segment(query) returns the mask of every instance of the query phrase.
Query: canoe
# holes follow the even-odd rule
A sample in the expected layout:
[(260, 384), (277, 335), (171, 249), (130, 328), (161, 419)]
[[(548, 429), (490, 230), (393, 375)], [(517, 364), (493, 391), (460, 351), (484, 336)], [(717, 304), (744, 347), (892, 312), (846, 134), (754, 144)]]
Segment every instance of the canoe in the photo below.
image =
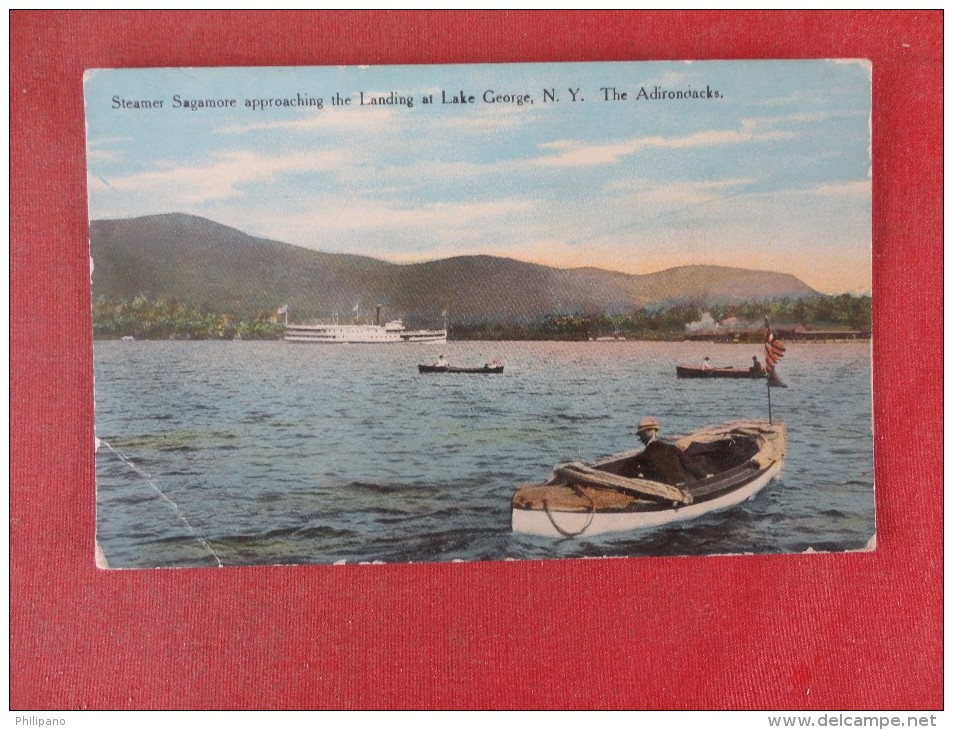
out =
[(418, 364), (419, 373), (435, 374), (440, 373), (487, 374), (499, 374), (503, 372), (503, 365), (493, 366), (486, 365), (476, 368), (464, 368), (452, 366), (434, 365), (426, 365)]
[(673, 485), (624, 475), (634, 473), (642, 448), (612, 456), (589, 465), (577, 462), (557, 466), (552, 477), (544, 483), (519, 485), (512, 499), (512, 532), (551, 537), (573, 537), (642, 529), (695, 518), (708, 513), (732, 507), (752, 497), (780, 474), (786, 451), (786, 428), (782, 423), (753, 420), (746, 420), (710, 426), (676, 439), (674, 443), (688, 459), (707, 475), (694, 481)]
[(676, 373), (678, 378), (731, 378), (754, 379), (763, 379), (766, 375), (764, 371), (752, 371), (746, 368), (718, 367), (714, 367), (706, 369), (700, 366), (680, 365), (676, 365)]

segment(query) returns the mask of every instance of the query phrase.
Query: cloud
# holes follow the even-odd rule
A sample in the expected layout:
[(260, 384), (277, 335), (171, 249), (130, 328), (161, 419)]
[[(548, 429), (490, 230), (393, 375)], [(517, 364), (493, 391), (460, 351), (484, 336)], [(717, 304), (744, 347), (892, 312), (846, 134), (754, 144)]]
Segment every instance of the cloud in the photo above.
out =
[(381, 134), (390, 128), (396, 120), (398, 110), (390, 107), (356, 108), (326, 107), (320, 110), (312, 110), (299, 118), (282, 120), (266, 120), (227, 125), (213, 130), (213, 134), (238, 135), (261, 131), (321, 131)]
[(726, 191), (731, 191), (736, 188), (752, 186), (759, 182), (756, 178), (746, 177), (715, 180), (689, 180), (660, 184), (656, 184), (643, 180), (638, 181), (624, 180), (613, 183), (606, 187), (606, 192), (614, 192), (637, 195), (640, 202), (676, 203), (706, 201), (720, 197)]
[(126, 157), (124, 153), (118, 151), (97, 149), (90, 147), (87, 151), (87, 161), (91, 163), (102, 162), (117, 162), (122, 160)]
[(867, 180), (849, 181), (838, 183), (832, 183), (819, 186), (810, 191), (811, 192), (827, 196), (851, 196), (870, 197), (871, 193), (871, 182), (868, 178)]
[(125, 152), (112, 149), (103, 149), (106, 147), (116, 145), (121, 145), (133, 139), (129, 137), (114, 136), (110, 137), (87, 138), (87, 158), (88, 162), (114, 162), (126, 159)]
[(510, 131), (528, 124), (534, 124), (538, 122), (540, 116), (546, 108), (538, 105), (518, 107), (494, 105), (479, 106), (478, 110), (467, 115), (453, 116), (444, 116), (434, 122), (448, 131), (463, 134), (495, 133), (504, 130)]
[(391, 228), (399, 230), (424, 226), (435, 228), (445, 226), (471, 225), (489, 219), (496, 219), (526, 212), (534, 207), (535, 203), (527, 200), (506, 199), (463, 203), (437, 203), (419, 206), (407, 207), (366, 200), (332, 201), (324, 205), (322, 211), (308, 217), (308, 225), (313, 228), (354, 230)]
[(210, 205), (203, 214), (258, 235), (323, 251), (361, 254), (396, 262), (416, 262), (472, 253), (497, 252), (505, 256), (529, 234), (538, 235), (531, 223), (541, 201), (500, 199), (477, 202), (412, 204), (400, 201), (336, 198), (322, 201), (319, 207), (303, 208), (287, 201), (274, 208), (266, 209), (253, 201), (227, 217)]
[(740, 119), (742, 131), (749, 133), (758, 133), (764, 130), (794, 125), (817, 124), (840, 118), (849, 118), (861, 113), (866, 113), (865, 110), (849, 111), (836, 111), (798, 112), (784, 115), (764, 116)]
[(96, 174), (90, 173), (87, 178), (87, 186), (90, 193), (101, 192), (111, 189), (110, 184), (103, 178)]
[(342, 163), (343, 153), (332, 151), (320, 151), (279, 156), (266, 156), (246, 151), (233, 151), (217, 154), (209, 164), (177, 166), (170, 163), (159, 163), (154, 170), (113, 177), (103, 181), (115, 191), (143, 193), (175, 191), (183, 203), (191, 204), (240, 196), (242, 186), (253, 183), (272, 181), (277, 175), (325, 170)]
[[(440, 112), (421, 104), (419, 96), (415, 96), (413, 109), (402, 106), (326, 107), (321, 110), (313, 110), (297, 119), (251, 121), (219, 127), (212, 133), (222, 135), (244, 135), (256, 132), (315, 132), (347, 135), (351, 137), (387, 137), (398, 131), (411, 133), (415, 136), (433, 139), (439, 135), (457, 135), (465, 137), (475, 134), (494, 134), (504, 130), (511, 131), (536, 122), (545, 111), (539, 105), (521, 107), (493, 105), (482, 105), (465, 113)], [(460, 145), (459, 140), (451, 136), (449, 141)]]
[(588, 144), (572, 140), (560, 140), (539, 145), (542, 149), (555, 150), (558, 154), (536, 158), (536, 164), (556, 167), (612, 164), (617, 162), (622, 158), (650, 148), (671, 149), (685, 149), (781, 140), (792, 137), (790, 133), (779, 131), (771, 131), (760, 133), (743, 130), (712, 130), (673, 137), (656, 136), (639, 137), (608, 144)]

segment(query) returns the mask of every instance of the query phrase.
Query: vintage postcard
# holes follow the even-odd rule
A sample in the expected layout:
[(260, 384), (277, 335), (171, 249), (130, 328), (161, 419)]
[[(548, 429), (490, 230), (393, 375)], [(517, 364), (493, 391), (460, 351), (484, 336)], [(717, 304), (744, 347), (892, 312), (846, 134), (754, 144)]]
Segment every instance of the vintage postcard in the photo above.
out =
[(96, 414), (98, 564), (114, 568), (435, 562), (623, 556), (688, 556), (870, 550), (875, 543), (871, 370), (871, 66), (866, 60), (835, 60), (286, 68), (91, 69), (85, 77)]

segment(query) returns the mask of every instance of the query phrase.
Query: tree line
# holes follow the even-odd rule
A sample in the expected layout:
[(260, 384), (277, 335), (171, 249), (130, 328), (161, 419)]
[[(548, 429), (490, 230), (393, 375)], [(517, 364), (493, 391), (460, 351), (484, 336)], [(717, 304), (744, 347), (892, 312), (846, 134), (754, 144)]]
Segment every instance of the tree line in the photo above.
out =
[[(758, 323), (768, 316), (774, 324), (804, 324), (813, 329), (845, 329), (870, 332), (872, 319), (871, 297), (840, 294), (798, 299), (770, 299), (732, 304), (679, 303), (653, 308), (642, 307), (626, 312), (604, 314), (582, 313), (553, 314), (536, 323), (511, 324), (491, 322), (451, 325), (451, 339), (496, 340), (589, 340), (603, 335), (650, 340), (679, 340), (684, 337), (686, 324), (699, 321), (707, 312), (716, 322), (734, 317), (747, 322)], [(281, 339), (284, 329), (276, 320), (275, 311), (261, 311), (253, 318), (242, 318), (235, 314), (203, 311), (197, 307), (139, 295), (130, 302), (100, 298), (93, 303), (93, 336), (100, 339), (116, 339), (126, 336), (150, 339)]]
[(774, 324), (803, 324), (812, 329), (834, 329), (870, 332), (872, 320), (871, 296), (843, 294), (796, 299), (790, 298), (769, 299), (730, 304), (679, 303), (653, 308), (644, 307), (625, 312), (606, 314), (581, 313), (555, 314), (538, 323), (511, 325), (492, 323), (480, 323), (455, 326), (451, 332), (454, 339), (500, 340), (585, 340), (608, 336), (647, 340), (680, 340), (684, 338), (686, 325), (700, 321), (706, 313), (717, 322), (732, 318), (759, 325), (767, 316)]
[(158, 299), (152, 300), (142, 294), (129, 301), (100, 298), (93, 302), (93, 327), (94, 339), (118, 339), (125, 336), (130, 336), (140, 339), (236, 339), (281, 339), (284, 329), (282, 325), (273, 323), (274, 313), (261, 312), (255, 319), (243, 319), (233, 314), (204, 311), (194, 306)]

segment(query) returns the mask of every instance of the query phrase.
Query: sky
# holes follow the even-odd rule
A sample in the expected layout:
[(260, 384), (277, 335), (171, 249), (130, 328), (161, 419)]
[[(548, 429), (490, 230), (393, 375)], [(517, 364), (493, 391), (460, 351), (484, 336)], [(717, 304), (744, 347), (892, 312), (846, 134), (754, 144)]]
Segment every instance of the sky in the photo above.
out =
[(424, 66), (117, 69), (87, 71), (85, 82), (90, 219), (121, 218), (175, 212), (202, 216), (251, 234), (321, 251), (365, 255), (397, 263), (420, 262), (460, 255), (489, 254), (564, 268), (590, 266), (639, 275), (686, 264), (711, 264), (790, 273), (823, 293), (871, 292), (871, 69), (865, 60), (810, 60)]

